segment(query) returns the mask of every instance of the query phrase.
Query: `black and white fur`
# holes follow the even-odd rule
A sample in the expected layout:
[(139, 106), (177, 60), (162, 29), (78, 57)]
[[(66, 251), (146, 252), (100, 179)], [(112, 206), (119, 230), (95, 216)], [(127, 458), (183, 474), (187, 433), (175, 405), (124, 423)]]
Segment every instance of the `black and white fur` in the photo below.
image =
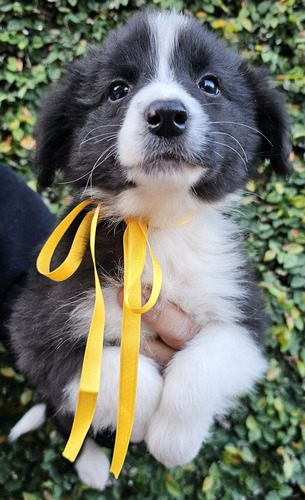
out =
[[(115, 430), (118, 404), (121, 310), (117, 297), (122, 281), (122, 252), (123, 218), (132, 216), (149, 220), (149, 241), (163, 272), (161, 300), (172, 302), (194, 317), (202, 327), (198, 335), (176, 354), (162, 375), (154, 361), (140, 353), (135, 417), (131, 440), (135, 442), (144, 440), (153, 456), (167, 467), (188, 463), (197, 455), (203, 441), (207, 440), (213, 419), (228, 409), (234, 396), (251, 389), (266, 369), (263, 348), (265, 321), (262, 302), (240, 245), (238, 228), (226, 215), (247, 181), (256, 175), (258, 164), (268, 157), (274, 170), (281, 175), (288, 174), (290, 145), (287, 122), (282, 96), (270, 87), (265, 70), (249, 68), (248, 64), (196, 21), (175, 13), (136, 14), (119, 31), (113, 32), (101, 48), (89, 51), (86, 57), (71, 66), (44, 103), (37, 128), (37, 168), (39, 185), (47, 186), (52, 183), (56, 169), (62, 169), (65, 181), (74, 187), (74, 200), (68, 211), (82, 199), (102, 200), (105, 219), (98, 227), (96, 247), (97, 259), (106, 307), (106, 321), (100, 393), (92, 426), (94, 435), (98, 437), (102, 430)], [(70, 279), (59, 284), (41, 276), (34, 270), (30, 273), (27, 289), (18, 302), (10, 322), (11, 341), (20, 369), (54, 413), (59, 426), (68, 432), (75, 409), (85, 344), (93, 309), (94, 293), (93, 270), (88, 250), (80, 269)], [(102, 490), (108, 477), (108, 459), (89, 436), (76, 466), (81, 478), (91, 486)], [(14, 439), (27, 430), (34, 416), (38, 423), (42, 421), (45, 409), (43, 405), (32, 409), (19, 429), (12, 432)], [(55, 265), (63, 259), (75, 232), (75, 223), (55, 257)], [(149, 288), (152, 282), (152, 269), (148, 258), (142, 283)], [(156, 334), (142, 324), (141, 344)], [(176, 224), (191, 213), (195, 216), (181, 227)]]

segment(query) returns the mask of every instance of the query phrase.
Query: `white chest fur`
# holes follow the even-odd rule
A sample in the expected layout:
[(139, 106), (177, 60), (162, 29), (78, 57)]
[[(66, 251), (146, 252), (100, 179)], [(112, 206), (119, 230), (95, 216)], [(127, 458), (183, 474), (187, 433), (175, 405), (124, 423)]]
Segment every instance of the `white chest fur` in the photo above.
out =
[[(152, 228), (149, 233), (149, 240), (163, 273), (162, 297), (178, 305), (187, 312), (195, 316), (202, 326), (207, 317), (224, 321), (232, 319), (234, 314), (232, 300), (241, 297), (242, 291), (238, 285), (237, 270), (243, 263), (243, 257), (236, 242), (232, 239), (232, 234), (236, 234), (236, 229), (232, 223), (216, 212), (211, 212), (196, 217), (184, 225), (169, 229), (162, 229)], [(150, 283), (152, 278), (150, 266), (148, 262), (144, 272), (143, 281)], [(230, 301), (225, 310), (225, 304)]]
[[(266, 368), (265, 360), (246, 329), (240, 326), (238, 309), (234, 305), (242, 298), (243, 288), (239, 286), (240, 268), (243, 264), (243, 256), (232, 236), (237, 231), (232, 224), (216, 213), (196, 217), (184, 226), (167, 229), (150, 228), (149, 241), (163, 273), (162, 298), (178, 305), (197, 319), (201, 326), (200, 332), (180, 351), (175, 354), (162, 377), (156, 364), (145, 356), (139, 355), (138, 380), (134, 424), (131, 438), (136, 441), (145, 440), (150, 451), (157, 459), (167, 466), (181, 465), (193, 459), (198, 452), (202, 441), (208, 437), (209, 429), (214, 417), (225, 411), (231, 405), (232, 397), (251, 388)], [(120, 348), (106, 345), (103, 352), (101, 387), (92, 427), (97, 431), (110, 427), (115, 429), (118, 408)], [(105, 337), (106, 343), (117, 345), (120, 340), (122, 312), (117, 297), (121, 283), (114, 283), (111, 287), (103, 288), (106, 310), (106, 320)], [(73, 335), (87, 335), (92, 312), (93, 293), (91, 292), (79, 301), (71, 317)], [(68, 408), (75, 411), (79, 381), (79, 375), (63, 390), (66, 397), (64, 411)], [(143, 275), (143, 284), (152, 285), (152, 264), (148, 258)], [(153, 334), (143, 324), (141, 331), (142, 340)]]
[[(160, 265), (162, 272), (162, 282), (161, 299), (174, 303), (196, 318), (203, 328), (208, 321), (220, 321), (226, 323), (233, 323), (239, 314), (233, 304), (237, 299), (241, 299), (243, 292), (238, 283), (238, 269), (243, 263), (243, 256), (232, 234), (236, 234), (237, 228), (220, 214), (209, 210), (209, 214), (198, 215), (184, 225), (171, 228), (149, 228), (148, 238), (154, 254)], [(122, 311), (117, 298), (118, 292), (122, 284), (112, 280), (111, 286), (102, 286), (106, 311), (105, 341), (118, 344), (120, 340)], [(94, 291), (87, 291), (77, 302), (70, 317), (73, 335), (79, 337), (87, 335), (92, 315), (94, 299)], [(147, 251), (147, 259), (142, 278), (143, 285), (150, 287), (153, 279), (151, 260)], [(143, 341), (147, 335), (154, 335), (142, 324), (141, 335)]]

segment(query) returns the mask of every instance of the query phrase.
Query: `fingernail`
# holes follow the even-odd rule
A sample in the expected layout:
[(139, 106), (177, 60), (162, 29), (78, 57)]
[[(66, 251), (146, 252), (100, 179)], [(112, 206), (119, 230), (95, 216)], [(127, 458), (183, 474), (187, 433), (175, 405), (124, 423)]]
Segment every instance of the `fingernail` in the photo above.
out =
[(123, 304), (124, 290), (125, 289), (121, 288), (118, 293), (118, 301), (121, 307), (123, 306)]

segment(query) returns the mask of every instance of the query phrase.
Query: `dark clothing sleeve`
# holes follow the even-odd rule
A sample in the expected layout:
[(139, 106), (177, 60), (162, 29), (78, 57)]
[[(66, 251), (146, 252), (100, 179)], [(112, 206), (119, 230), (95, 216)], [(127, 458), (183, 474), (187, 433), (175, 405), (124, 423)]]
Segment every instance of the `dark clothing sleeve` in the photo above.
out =
[(22, 288), (26, 274), (36, 257), (36, 249), (39, 243), (43, 242), (50, 233), (55, 224), (56, 218), (50, 212), (38, 194), (31, 190), (19, 176), (6, 166), (0, 163), (0, 329), (5, 322), (11, 305)]

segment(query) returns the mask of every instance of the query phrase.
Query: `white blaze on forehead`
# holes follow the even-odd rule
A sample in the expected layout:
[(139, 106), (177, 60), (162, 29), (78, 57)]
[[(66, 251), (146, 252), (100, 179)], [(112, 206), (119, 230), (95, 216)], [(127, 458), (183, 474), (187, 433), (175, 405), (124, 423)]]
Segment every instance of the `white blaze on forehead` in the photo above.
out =
[(176, 46), (178, 37), (180, 30), (187, 24), (187, 19), (181, 15), (174, 13), (158, 13), (149, 19), (152, 37), (153, 37), (157, 53), (157, 78), (161, 81), (165, 81), (174, 78), (172, 72), (170, 63), (171, 57)]

